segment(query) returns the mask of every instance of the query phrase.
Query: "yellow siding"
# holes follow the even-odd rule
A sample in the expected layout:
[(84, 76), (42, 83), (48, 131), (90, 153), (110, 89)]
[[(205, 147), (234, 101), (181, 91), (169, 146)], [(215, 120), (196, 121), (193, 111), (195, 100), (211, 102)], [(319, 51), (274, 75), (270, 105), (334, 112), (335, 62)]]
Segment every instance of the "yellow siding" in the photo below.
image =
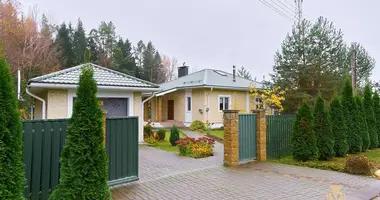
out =
[[(205, 94), (204, 89), (193, 89), (192, 92), (192, 121), (199, 120), (204, 122), (205, 110), (206, 106), (205, 101)], [(201, 113), (200, 114), (199, 109), (203, 109), (203, 113)], [(185, 108), (186, 107), (182, 108), (185, 109)]]
[(223, 122), (223, 112), (219, 111), (219, 106), (218, 102), (219, 98), (219, 95), (222, 95), (231, 96), (231, 100), (230, 109), (235, 109), (243, 111), (241, 112), (246, 112), (247, 98), (247, 93), (246, 91), (242, 91), (224, 90), (214, 89), (213, 91), (209, 92), (208, 103), (210, 110), (207, 117), (206, 116), (206, 120), (208, 119), (210, 123), (216, 122), (214, 123), (219, 123)]
[(184, 90), (180, 90), (172, 93), (170, 93), (162, 97), (163, 98), (162, 103), (162, 120), (168, 120), (168, 100), (174, 100), (174, 120), (175, 120), (179, 122), (184, 122), (185, 118), (185, 92)]
[(52, 119), (67, 118), (68, 103), (67, 101), (68, 97), (68, 93), (67, 90), (63, 90), (55, 89), (53, 90), (48, 90), (47, 97), (47, 103), (48, 101), (47, 108), (47, 119)]
[[(34, 99), (35, 104), (34, 111), (34, 119), (42, 119), (42, 102), (36, 99)], [(46, 101), (47, 97), (47, 92), (45, 91), (43, 92), (42, 92), (38, 94), (35, 94), (38, 96), (44, 99), (46, 102), (47, 105), (49, 103)]]

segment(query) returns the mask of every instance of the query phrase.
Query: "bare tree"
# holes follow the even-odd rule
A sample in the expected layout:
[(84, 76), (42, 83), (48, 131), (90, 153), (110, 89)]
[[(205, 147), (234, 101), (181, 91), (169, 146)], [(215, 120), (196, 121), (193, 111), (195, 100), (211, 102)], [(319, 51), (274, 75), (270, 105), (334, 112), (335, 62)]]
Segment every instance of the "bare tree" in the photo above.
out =
[(176, 79), (177, 77), (177, 70), (176, 70), (178, 66), (178, 60), (174, 57), (170, 58), (169, 56), (164, 55), (162, 61), (163, 69), (165, 73), (166, 79), (166, 81), (170, 81)]

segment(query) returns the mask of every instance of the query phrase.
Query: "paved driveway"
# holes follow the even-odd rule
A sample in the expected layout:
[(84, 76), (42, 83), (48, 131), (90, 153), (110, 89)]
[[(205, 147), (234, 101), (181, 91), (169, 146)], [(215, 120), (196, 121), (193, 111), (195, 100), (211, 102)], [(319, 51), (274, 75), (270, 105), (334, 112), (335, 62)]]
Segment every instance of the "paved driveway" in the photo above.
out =
[(346, 195), (366, 188), (377, 181), (376, 179), (329, 171), (278, 164), (267, 162), (257, 162), (237, 168), (226, 168), (222, 166), (223, 154), (223, 144), (216, 144), (216, 156), (203, 159), (196, 159), (183, 157), (167, 152), (141, 145), (139, 150), (139, 162), (140, 180), (136, 182), (123, 185), (112, 188), (112, 193), (113, 199), (119, 200), (124, 199), (230, 199), (326, 199), (327, 192), (330, 192), (330, 186), (337, 185), (343, 185), (342, 192)]

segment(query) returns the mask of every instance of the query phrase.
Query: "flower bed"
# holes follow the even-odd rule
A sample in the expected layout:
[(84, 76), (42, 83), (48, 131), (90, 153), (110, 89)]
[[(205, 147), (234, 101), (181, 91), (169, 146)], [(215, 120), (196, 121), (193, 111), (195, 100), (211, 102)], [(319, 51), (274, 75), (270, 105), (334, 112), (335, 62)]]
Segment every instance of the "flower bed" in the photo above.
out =
[(214, 152), (213, 151), (213, 146), (216, 142), (214, 140), (206, 137), (202, 137), (198, 139), (190, 138), (182, 138), (176, 141), (177, 147), (178, 145), (179, 151), (181, 156), (188, 156), (196, 158), (202, 158), (206, 157), (213, 156)]

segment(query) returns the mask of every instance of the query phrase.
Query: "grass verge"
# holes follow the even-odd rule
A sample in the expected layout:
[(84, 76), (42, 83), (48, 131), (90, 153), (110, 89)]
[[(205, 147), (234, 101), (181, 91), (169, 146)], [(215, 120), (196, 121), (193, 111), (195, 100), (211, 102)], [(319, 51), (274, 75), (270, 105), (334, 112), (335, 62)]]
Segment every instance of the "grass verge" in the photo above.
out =
[[(154, 147), (158, 149), (174, 153), (179, 153), (178, 147), (176, 146), (172, 146), (169, 140), (170, 136), (170, 131), (167, 131), (165, 137), (166, 138), (162, 141), (157, 141), (157, 142), (152, 144), (148, 144), (148, 146)], [(180, 138), (185, 138), (187, 137), (184, 133), (180, 132)]]

